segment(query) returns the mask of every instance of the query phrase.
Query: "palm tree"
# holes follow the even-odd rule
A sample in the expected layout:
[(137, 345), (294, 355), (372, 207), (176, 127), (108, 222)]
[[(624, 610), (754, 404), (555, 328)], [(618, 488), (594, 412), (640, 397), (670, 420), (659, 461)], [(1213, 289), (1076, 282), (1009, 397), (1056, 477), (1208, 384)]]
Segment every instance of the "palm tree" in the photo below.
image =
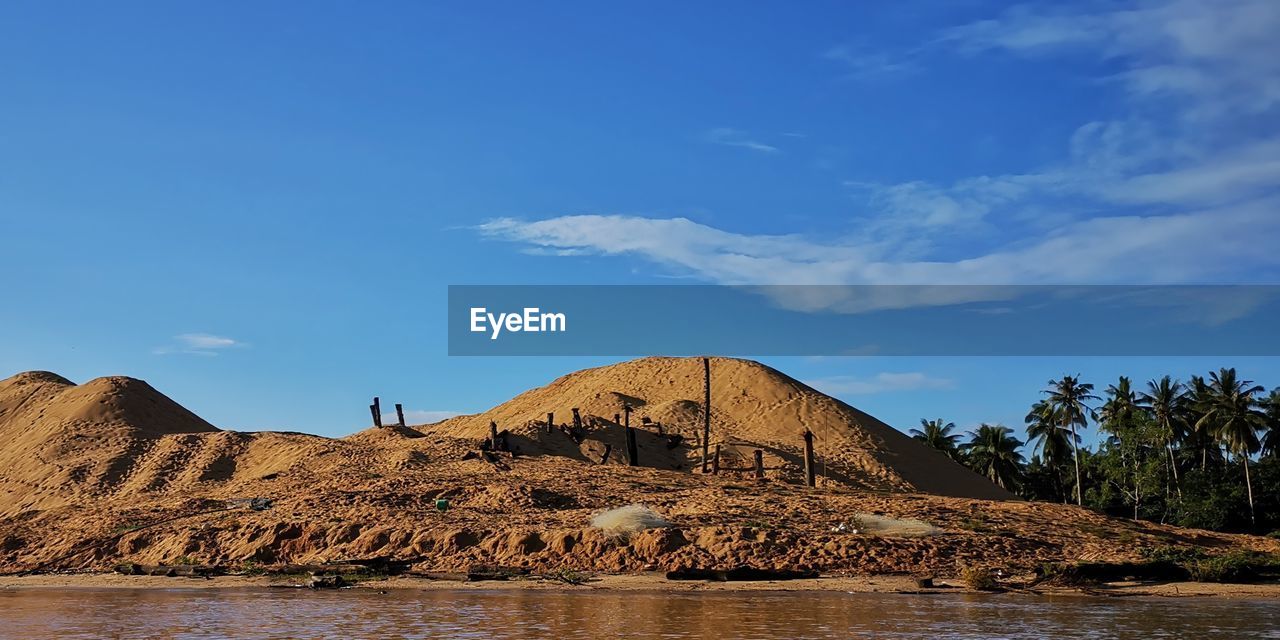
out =
[(1076, 481), (1075, 491), (1078, 505), (1082, 505), (1082, 488), (1077, 427), (1086, 428), (1089, 418), (1097, 419), (1094, 410), (1087, 405), (1086, 401), (1095, 401), (1100, 398), (1092, 394), (1093, 384), (1081, 383), (1078, 375), (1075, 377), (1065, 376), (1060, 380), (1049, 380), (1050, 388), (1044, 391), (1048, 396), (1048, 403), (1053, 407), (1061, 425), (1065, 428), (1070, 428), (1072, 435), (1072, 442)]
[(1252, 381), (1238, 379), (1235, 369), (1224, 368), (1211, 374), (1210, 391), (1207, 401), (1206, 411), (1197, 424), (1203, 423), (1207, 432), (1214, 433), (1229, 452), (1241, 460), (1244, 470), (1252, 525), (1256, 525), (1249, 469), (1249, 456), (1261, 449), (1257, 432), (1266, 427), (1266, 415), (1258, 409), (1259, 401), (1256, 395), (1265, 391), (1261, 385), (1254, 385)]
[(1147, 382), (1148, 390), (1139, 397), (1140, 405), (1150, 411), (1165, 441), (1171, 471), (1178, 497), (1182, 496), (1176, 458), (1174, 457), (1173, 442), (1182, 438), (1186, 430), (1186, 424), (1182, 417), (1182, 408), (1185, 403), (1184, 388), (1182, 383), (1166, 375), (1159, 380), (1151, 380)]
[(962, 446), (968, 456), (971, 468), (983, 474), (1002, 488), (1011, 489), (1016, 485), (1021, 473), (1021, 466), (1026, 462), (1018, 449), (1023, 443), (1011, 435), (1013, 430), (1000, 425), (992, 425), (983, 423), (977, 430), (970, 432), (971, 440)]
[(933, 420), (928, 420), (920, 419), (921, 429), (910, 429), (910, 435), (924, 444), (945, 454), (953, 459), (957, 459), (960, 435), (951, 433), (957, 426), (951, 422), (944, 422), (941, 418)]
[(1028, 441), (1036, 441), (1033, 453), (1038, 453), (1052, 471), (1058, 493), (1065, 502), (1066, 495), (1062, 488), (1061, 469), (1071, 457), (1071, 432), (1062, 427), (1054, 407), (1046, 399), (1035, 403), (1025, 418)]
[(1273, 456), (1280, 455), (1280, 387), (1272, 390), (1270, 394), (1263, 402), (1267, 416), (1267, 429), (1261, 441), (1261, 451), (1263, 456)]
[(1117, 383), (1109, 386), (1105, 392), (1107, 400), (1101, 408), (1100, 412), (1103, 422), (1121, 423), (1131, 418), (1139, 409), (1137, 395), (1132, 389), (1131, 380), (1126, 376), (1120, 376)]
[(1216, 462), (1222, 461), (1222, 454), (1211, 425), (1201, 419), (1208, 412), (1213, 400), (1213, 390), (1202, 376), (1192, 375), (1188, 384), (1182, 409), (1184, 423), (1189, 426), (1186, 436), (1187, 447), (1199, 455), (1201, 472), (1205, 470), (1211, 457)]

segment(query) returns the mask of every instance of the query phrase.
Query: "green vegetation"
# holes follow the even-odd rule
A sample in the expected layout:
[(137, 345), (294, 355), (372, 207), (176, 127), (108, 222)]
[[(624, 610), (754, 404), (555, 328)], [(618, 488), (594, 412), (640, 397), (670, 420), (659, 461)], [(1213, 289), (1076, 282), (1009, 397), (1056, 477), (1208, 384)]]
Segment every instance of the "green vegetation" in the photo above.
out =
[(966, 567), (961, 570), (961, 580), (971, 589), (986, 591), (993, 591), (1001, 589), (994, 573), (991, 569), (982, 567)]
[(1244, 583), (1273, 579), (1280, 573), (1280, 556), (1241, 550), (1211, 556), (1201, 549), (1165, 547), (1144, 550), (1142, 560), (1138, 562), (1100, 563), (1081, 562), (1060, 564), (1052, 563), (1042, 565), (1038, 570), (1040, 581), (1066, 585), (1076, 585), (1125, 580), (1190, 580), (1203, 582)]
[[(1264, 387), (1239, 378), (1235, 369), (1223, 368), (1204, 377), (1194, 375), (1185, 383), (1168, 376), (1148, 381), (1141, 389), (1123, 375), (1098, 396), (1093, 385), (1073, 375), (1049, 381), (1043, 398), (1033, 404), (1025, 418), (1026, 443), (1021, 442), (1007, 426), (983, 424), (969, 433), (967, 442), (953, 432), (955, 425), (941, 419), (921, 420), (921, 428), (910, 430), (913, 437), (955, 459), (998, 484), (1028, 499), (1082, 504), (1114, 515), (1213, 530), (1264, 533), (1280, 530), (1280, 388), (1264, 395)], [(1096, 426), (1101, 439), (1094, 448), (1082, 447), (1081, 431)], [(1032, 458), (1027, 462), (1019, 450), (1025, 443)]]

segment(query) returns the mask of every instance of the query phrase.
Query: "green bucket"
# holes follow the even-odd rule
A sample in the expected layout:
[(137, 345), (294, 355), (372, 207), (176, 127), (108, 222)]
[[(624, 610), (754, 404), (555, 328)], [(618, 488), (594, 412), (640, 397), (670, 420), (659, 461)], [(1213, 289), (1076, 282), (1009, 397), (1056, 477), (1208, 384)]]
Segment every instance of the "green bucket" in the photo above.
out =
[(447, 499), (440, 498), (435, 501), (435, 506), (438, 511), (442, 512), (446, 511), (449, 507), (449, 503)]

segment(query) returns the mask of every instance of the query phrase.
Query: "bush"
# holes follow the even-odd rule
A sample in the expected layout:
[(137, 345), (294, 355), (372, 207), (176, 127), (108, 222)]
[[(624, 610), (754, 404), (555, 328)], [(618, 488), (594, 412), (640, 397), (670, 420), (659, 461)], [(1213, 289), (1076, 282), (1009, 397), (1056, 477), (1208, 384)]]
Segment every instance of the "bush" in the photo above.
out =
[(984, 591), (994, 591), (1000, 588), (994, 573), (991, 569), (980, 567), (966, 567), (961, 570), (961, 578), (965, 585), (972, 589)]

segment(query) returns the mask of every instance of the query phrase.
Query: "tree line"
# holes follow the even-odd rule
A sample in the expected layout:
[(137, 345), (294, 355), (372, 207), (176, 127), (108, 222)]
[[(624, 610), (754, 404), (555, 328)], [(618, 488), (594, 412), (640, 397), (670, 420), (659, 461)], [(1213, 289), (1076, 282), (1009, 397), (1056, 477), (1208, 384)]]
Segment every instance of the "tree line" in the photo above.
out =
[[(966, 434), (957, 433), (955, 423), (923, 419), (911, 435), (1026, 499), (1077, 503), (1116, 515), (1201, 528), (1229, 531), (1273, 531), (1280, 527), (1280, 387), (1267, 393), (1264, 387), (1239, 378), (1235, 368), (1223, 368), (1205, 377), (1194, 375), (1186, 382), (1167, 376), (1146, 382), (1141, 390), (1125, 375), (1099, 393), (1077, 375), (1050, 381), (1025, 417), (1025, 440), (1020, 440), (1009, 426), (984, 423)], [(1100, 439), (1094, 449), (1081, 446), (1081, 434), (1091, 428), (1099, 429)], [(1025, 444), (1033, 456), (1028, 461), (1022, 451)]]

